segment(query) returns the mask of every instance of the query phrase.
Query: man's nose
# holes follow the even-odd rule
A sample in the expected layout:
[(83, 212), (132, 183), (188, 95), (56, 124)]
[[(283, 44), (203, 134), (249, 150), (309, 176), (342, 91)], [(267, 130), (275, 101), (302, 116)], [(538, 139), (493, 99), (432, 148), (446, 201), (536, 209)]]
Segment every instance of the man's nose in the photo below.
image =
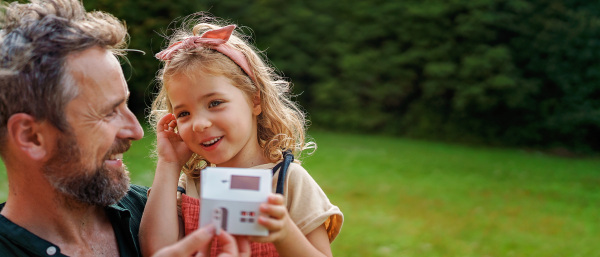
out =
[(144, 137), (144, 132), (139, 122), (135, 116), (130, 110), (130, 109), (126, 107), (125, 109), (123, 120), (124, 118), (124, 123), (123, 127), (119, 132), (117, 136), (120, 138), (128, 139), (133, 140), (139, 140)]

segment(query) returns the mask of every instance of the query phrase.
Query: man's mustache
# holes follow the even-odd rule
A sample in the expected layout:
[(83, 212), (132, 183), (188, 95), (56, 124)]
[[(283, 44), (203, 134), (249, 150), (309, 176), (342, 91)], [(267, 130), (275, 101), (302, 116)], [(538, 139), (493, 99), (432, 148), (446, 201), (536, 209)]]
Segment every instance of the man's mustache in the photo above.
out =
[(109, 150), (105, 157), (105, 159), (108, 159), (111, 155), (123, 153), (129, 150), (131, 146), (132, 143), (131, 140), (125, 139), (118, 139)]

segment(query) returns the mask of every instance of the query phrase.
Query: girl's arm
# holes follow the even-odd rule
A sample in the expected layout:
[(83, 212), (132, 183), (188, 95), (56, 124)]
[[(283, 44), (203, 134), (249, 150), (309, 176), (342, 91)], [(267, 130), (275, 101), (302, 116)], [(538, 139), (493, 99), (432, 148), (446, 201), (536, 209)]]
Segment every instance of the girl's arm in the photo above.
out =
[(261, 205), (260, 210), (265, 216), (261, 215), (258, 220), (258, 223), (266, 227), (269, 231), (269, 235), (265, 237), (251, 237), (251, 241), (264, 242), (272, 242), (275, 246), (280, 256), (311, 256), (325, 256), (332, 257), (329, 239), (324, 224), (310, 232), (305, 237), (289, 216), (287, 209), (284, 205), (284, 199), (282, 195), (278, 194), (273, 194), (269, 196), (267, 203)]
[(163, 247), (173, 244), (178, 240), (179, 234), (179, 227), (177, 213), (177, 199), (176, 195), (178, 176), (176, 172), (178, 168), (167, 163), (161, 163), (159, 160), (153, 183), (144, 211), (141, 221), (139, 236), (141, 251), (143, 256), (150, 256)]
[(192, 154), (185, 144), (174, 130), (176, 123), (175, 117), (169, 113), (158, 122), (157, 135), (157, 144), (158, 160), (154, 180), (152, 185), (141, 221), (139, 238), (142, 254), (145, 256), (150, 256), (160, 249), (177, 242), (179, 235), (179, 226), (177, 212), (177, 200), (176, 195), (179, 176), (181, 168), (185, 162)]

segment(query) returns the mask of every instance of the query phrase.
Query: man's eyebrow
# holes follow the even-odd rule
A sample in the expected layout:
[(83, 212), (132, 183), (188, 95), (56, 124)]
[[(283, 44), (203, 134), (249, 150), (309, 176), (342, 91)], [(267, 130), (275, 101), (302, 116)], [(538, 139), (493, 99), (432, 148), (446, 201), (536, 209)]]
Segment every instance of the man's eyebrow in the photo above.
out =
[(120, 99), (107, 106), (106, 111), (107, 112), (108, 112), (116, 108), (122, 104), (122, 103), (126, 102), (126, 99)]
[(106, 108), (106, 112), (107, 112), (114, 109), (118, 107), (122, 104), (124, 103), (128, 104), (127, 103), (129, 99), (130, 93), (128, 90), (126, 97), (124, 98), (118, 99), (111, 104), (113, 105), (108, 105), (110, 106)]

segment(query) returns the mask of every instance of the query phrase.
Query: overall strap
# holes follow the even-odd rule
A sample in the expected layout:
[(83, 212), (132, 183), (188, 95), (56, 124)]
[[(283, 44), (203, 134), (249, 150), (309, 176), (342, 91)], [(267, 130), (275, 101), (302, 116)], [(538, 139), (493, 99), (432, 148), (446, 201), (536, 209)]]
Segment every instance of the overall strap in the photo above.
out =
[(288, 168), (291, 163), (294, 159), (294, 157), (290, 150), (287, 150), (283, 152), (283, 161), (276, 165), (272, 170), (273, 174), (279, 169), (279, 173), (276, 188), (276, 193), (282, 194), (283, 196), (284, 192), (285, 179), (286, 177)]

